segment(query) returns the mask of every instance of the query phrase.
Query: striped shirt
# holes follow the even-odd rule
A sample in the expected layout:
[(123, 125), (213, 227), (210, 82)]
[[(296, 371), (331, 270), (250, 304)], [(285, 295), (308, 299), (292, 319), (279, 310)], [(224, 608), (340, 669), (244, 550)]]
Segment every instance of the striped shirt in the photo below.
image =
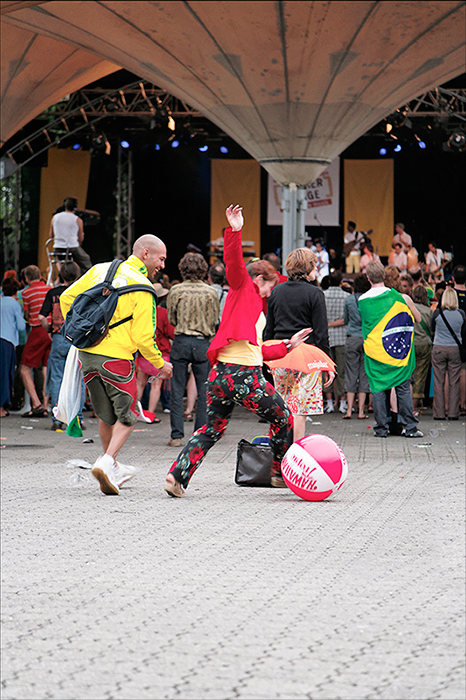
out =
[(52, 288), (41, 280), (36, 280), (31, 282), (29, 287), (23, 290), (22, 294), (23, 310), (26, 319), (31, 327), (37, 327), (41, 325), (38, 317), (47, 293)]

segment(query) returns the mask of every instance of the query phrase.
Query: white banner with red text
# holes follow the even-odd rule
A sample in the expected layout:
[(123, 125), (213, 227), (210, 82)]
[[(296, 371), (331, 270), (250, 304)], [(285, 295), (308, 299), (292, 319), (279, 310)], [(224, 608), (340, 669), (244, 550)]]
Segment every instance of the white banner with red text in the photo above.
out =
[[(340, 159), (336, 158), (315, 180), (306, 187), (306, 197), (307, 207), (305, 217), (305, 226), (339, 226), (340, 172)], [(269, 175), (268, 180), (268, 202), (267, 225), (282, 225), (283, 219), (282, 206), (282, 186)]]

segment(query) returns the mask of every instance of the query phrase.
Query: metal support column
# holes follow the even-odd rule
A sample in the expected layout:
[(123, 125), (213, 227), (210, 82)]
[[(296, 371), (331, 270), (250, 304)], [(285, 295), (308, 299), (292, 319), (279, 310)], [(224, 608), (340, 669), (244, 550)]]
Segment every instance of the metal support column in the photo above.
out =
[(122, 258), (126, 258), (131, 255), (134, 235), (133, 206), (133, 168), (132, 153), (130, 149), (124, 149), (119, 145), (118, 150), (117, 175), (117, 190), (116, 194), (117, 204), (116, 221), (115, 240), (116, 256)]
[(3, 265), (5, 269), (10, 268), (16, 270), (19, 274), (19, 261), (21, 230), (21, 220), (22, 216), (21, 205), (21, 173), (19, 170), (1, 182), (1, 208), (3, 248)]
[(290, 252), (296, 248), (304, 246), (305, 236), (305, 226), (304, 222), (305, 218), (306, 202), (305, 196), (306, 188), (298, 186), (294, 183), (291, 183), (283, 187), (283, 195), (282, 206), (283, 212), (282, 263), (283, 267)]
[(298, 186), (297, 191), (297, 197), (296, 206), (297, 210), (296, 217), (296, 247), (304, 247), (305, 241), (305, 214), (307, 206), (306, 195), (306, 188), (304, 187)]

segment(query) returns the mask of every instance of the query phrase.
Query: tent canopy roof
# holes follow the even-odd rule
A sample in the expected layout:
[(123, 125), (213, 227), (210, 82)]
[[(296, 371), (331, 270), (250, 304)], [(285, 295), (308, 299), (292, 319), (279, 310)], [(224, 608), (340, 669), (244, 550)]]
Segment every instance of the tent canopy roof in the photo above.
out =
[(239, 143), (280, 182), (305, 185), (351, 143), (395, 109), (421, 93), (464, 72), (466, 3), (447, 0), (408, 2), (404, 0), (335, 2), (216, 1), (121, 2), (112, 0), (21, 2), (2, 2), (2, 142), (46, 108), (77, 89), (122, 67), (151, 81), (193, 106)]

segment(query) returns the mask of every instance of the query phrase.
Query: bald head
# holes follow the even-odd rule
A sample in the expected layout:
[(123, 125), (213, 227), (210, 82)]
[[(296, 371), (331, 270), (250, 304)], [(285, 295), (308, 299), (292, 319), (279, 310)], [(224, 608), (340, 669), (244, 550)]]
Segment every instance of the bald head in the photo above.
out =
[(147, 234), (142, 236), (136, 240), (133, 246), (133, 254), (139, 257), (143, 250), (147, 249), (152, 252), (160, 249), (161, 247), (165, 249), (165, 245), (162, 240), (155, 236), (150, 234)]
[(148, 271), (148, 276), (152, 281), (154, 276), (157, 272), (165, 267), (166, 253), (166, 247), (162, 240), (153, 235), (147, 234), (137, 239), (133, 246), (133, 254), (141, 260), (145, 265)]

